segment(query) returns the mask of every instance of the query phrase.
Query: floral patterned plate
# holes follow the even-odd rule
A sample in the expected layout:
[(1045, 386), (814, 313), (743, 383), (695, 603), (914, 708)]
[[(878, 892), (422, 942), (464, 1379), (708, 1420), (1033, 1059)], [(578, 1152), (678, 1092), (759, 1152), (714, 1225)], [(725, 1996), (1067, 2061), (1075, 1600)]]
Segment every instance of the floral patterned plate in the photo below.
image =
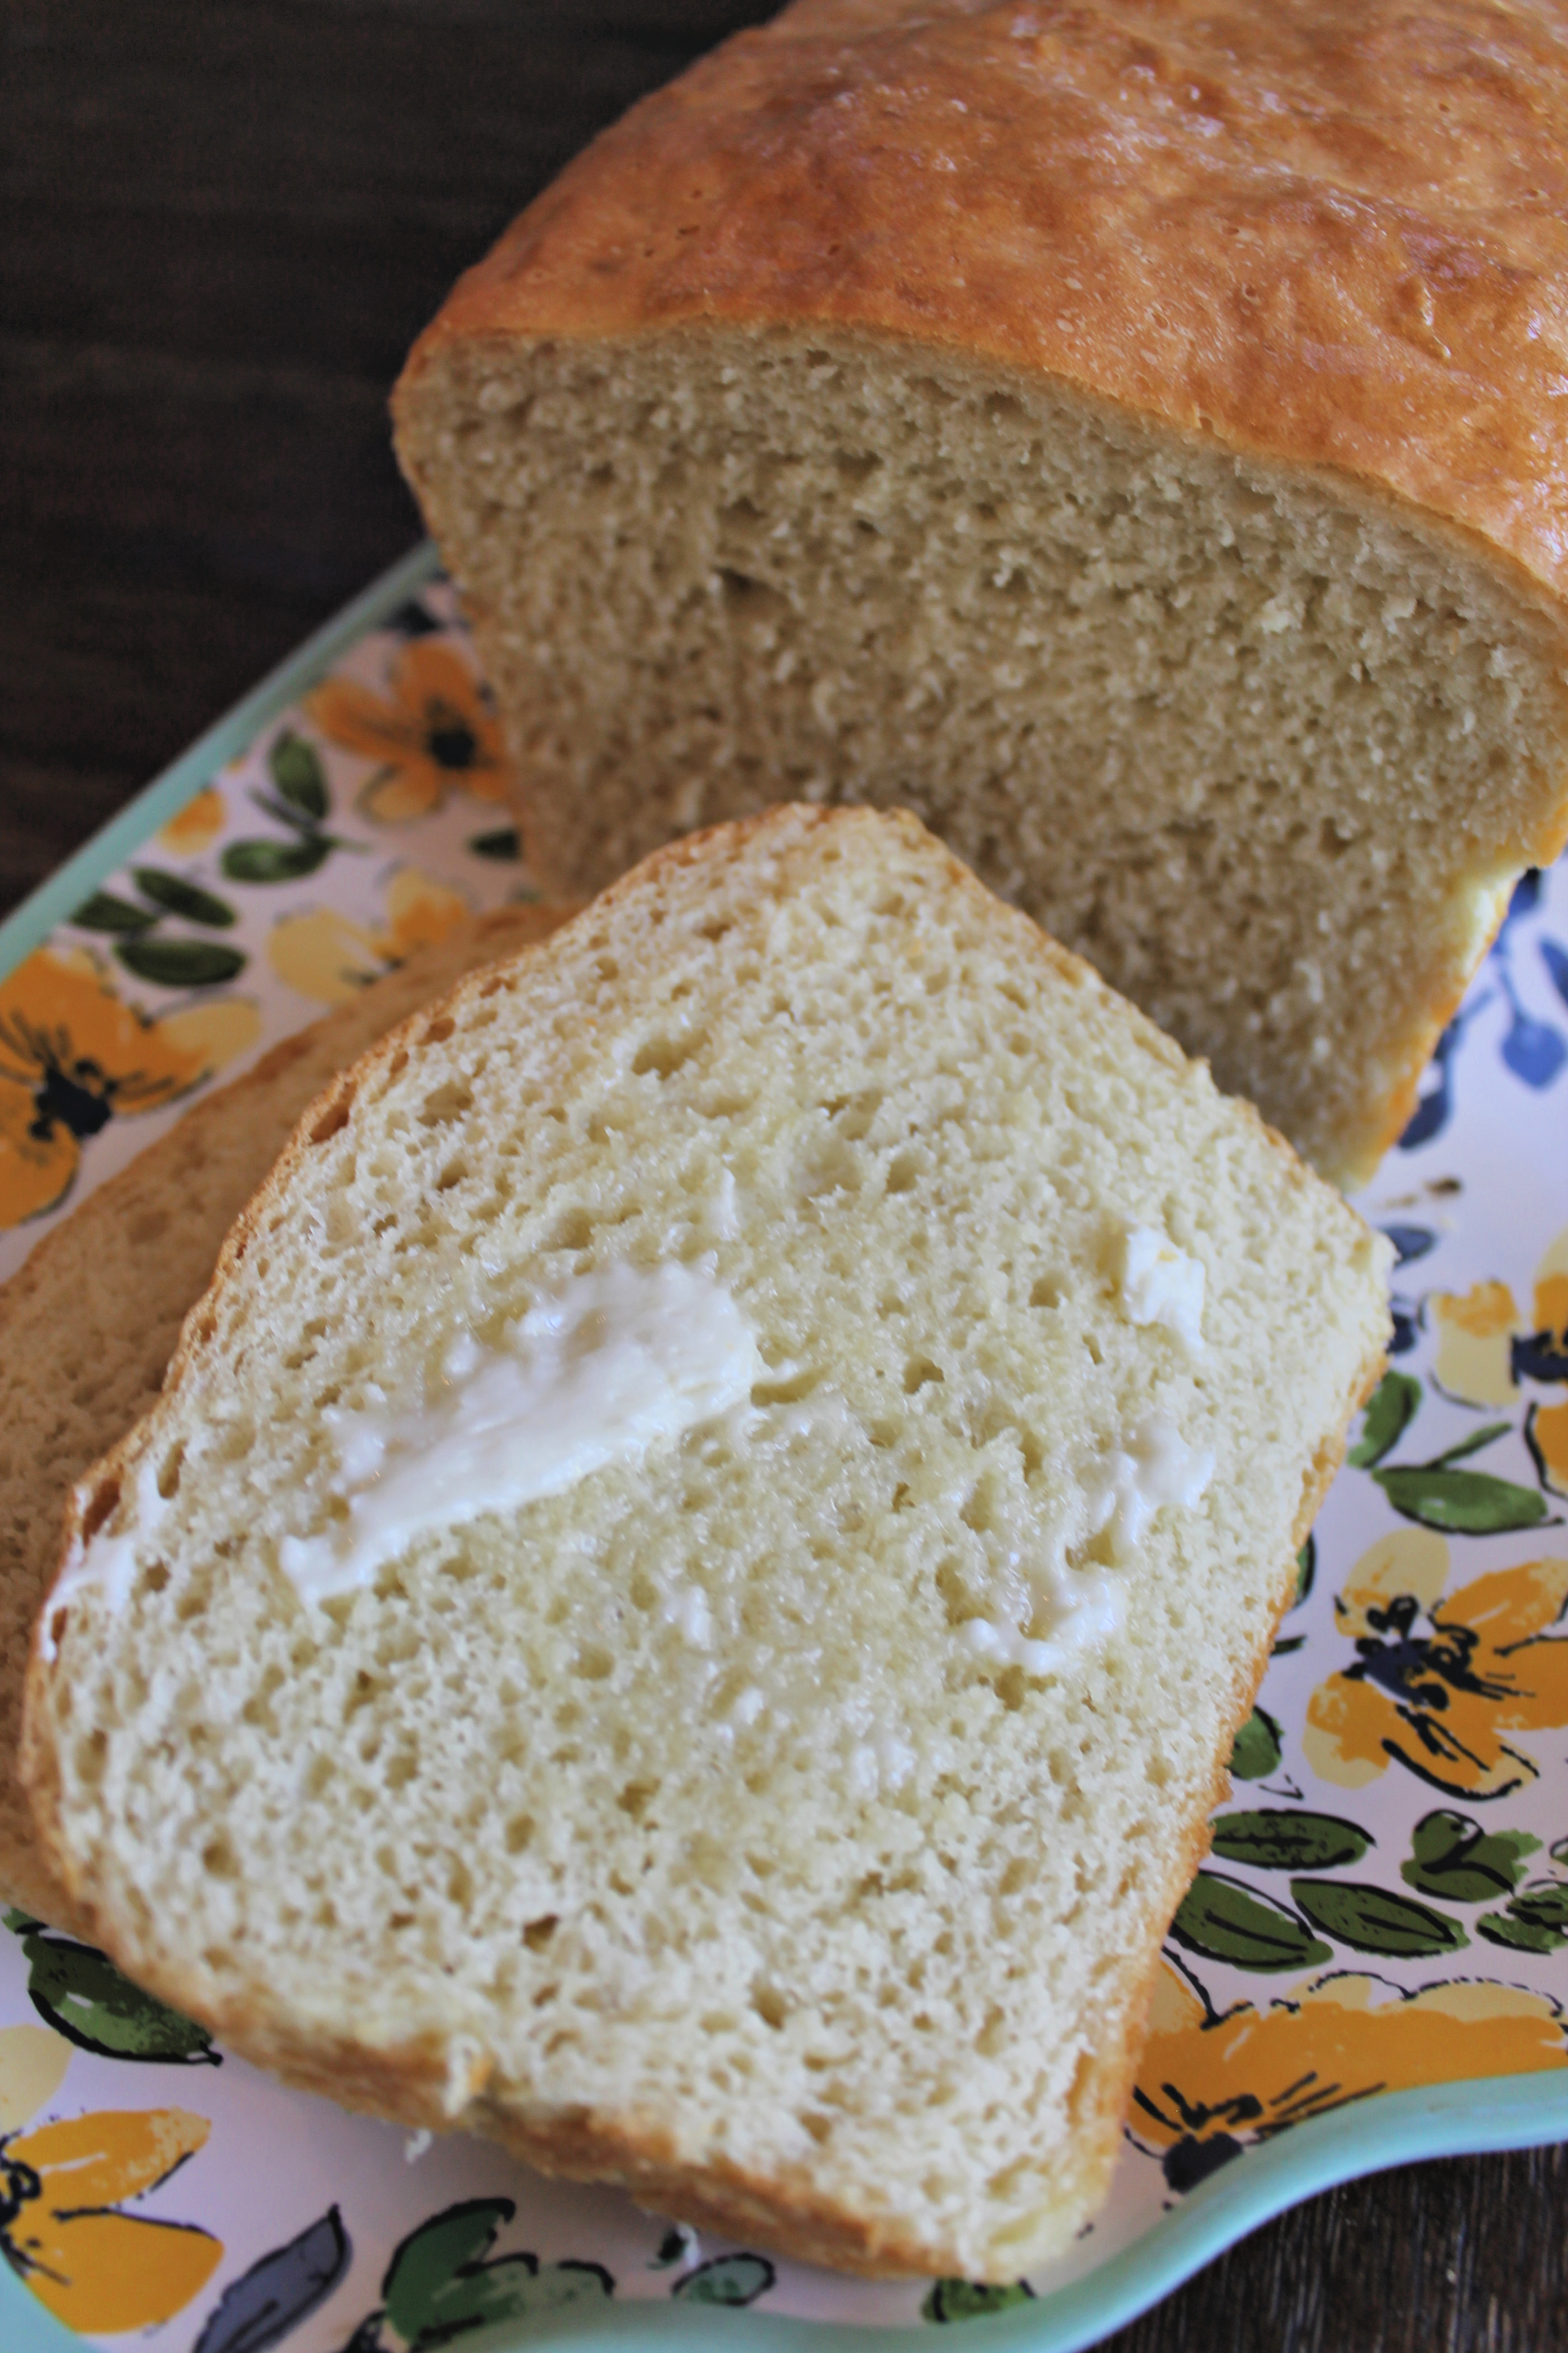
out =
[[(837, 2353), (926, 2343), (931, 2327), (988, 2315), (979, 2343), (1068, 2353), (1115, 2328), (1268, 2215), (1336, 2180), (1408, 2158), (1568, 2137), (1568, 872), (1521, 884), (1501, 937), (1436, 1052), (1415, 1116), (1361, 1204), (1396, 1242), (1394, 1351), (1315, 1530), (1257, 1708), (1238, 1738), (1211, 1854), (1176, 1915), (1110, 2202), (1064, 2262), (1010, 2288), (849, 2283), (643, 2216), (620, 2194), (546, 2183), (481, 2142), (407, 2135), (279, 2088), (125, 1982), (101, 1955), (16, 1912), (0, 1927), (0, 2333), (20, 2353), (137, 2335), (168, 2353), (429, 2353), (447, 2342), (720, 2343)], [(496, 728), (452, 592), (424, 549), (374, 586), (0, 928), (0, 1280), (70, 1207), (171, 1123), (199, 1091), (474, 911), (529, 892), (525, 851), (502, 810)]]

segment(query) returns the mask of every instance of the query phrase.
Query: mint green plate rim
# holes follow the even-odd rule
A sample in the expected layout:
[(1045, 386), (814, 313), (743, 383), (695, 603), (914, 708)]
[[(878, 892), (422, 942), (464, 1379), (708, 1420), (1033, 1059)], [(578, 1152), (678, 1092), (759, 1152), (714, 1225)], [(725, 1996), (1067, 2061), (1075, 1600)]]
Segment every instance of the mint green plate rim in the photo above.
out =
[[(1079, 2353), (1132, 2320), (1266, 2221), (1326, 2189), (1407, 2161), (1535, 2147), (1568, 2137), (1568, 2070), (1542, 2074), (1490, 2078), (1375, 2096), (1294, 2126), (1267, 2146), (1249, 2149), (1183, 2199), (1137, 2242), (1070, 2285), (973, 2323), (977, 2347), (1001, 2353)], [(0, 979), (5, 976), (110, 873), (334, 665), (336, 659), (437, 574), (437, 551), (426, 542), (394, 565), (282, 662), (0, 924)], [(756, 2353), (931, 2353), (930, 2327), (880, 2327), (806, 2321), (752, 2309), (733, 2313), (633, 2301), (587, 2321), (573, 2317), (483, 2332), (462, 2339), (476, 2353), (566, 2342), (577, 2348), (740, 2342)], [(9, 2353), (60, 2353), (82, 2341), (41, 2307), (16, 2276), (0, 2265), (0, 2323)]]

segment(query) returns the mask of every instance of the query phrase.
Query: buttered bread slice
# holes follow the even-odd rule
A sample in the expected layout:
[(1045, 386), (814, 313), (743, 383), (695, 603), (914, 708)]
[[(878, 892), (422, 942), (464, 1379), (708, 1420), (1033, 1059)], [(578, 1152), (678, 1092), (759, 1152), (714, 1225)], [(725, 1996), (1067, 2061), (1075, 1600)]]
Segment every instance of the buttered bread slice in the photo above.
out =
[(1243, 1106), (905, 817), (784, 807), (659, 852), (531, 955), (477, 976), (393, 1034), (319, 1101), (230, 1240), (153, 1412), (79, 1488), (67, 1560), (41, 1620), (29, 1683), (27, 1773), (53, 1867), (122, 1967), (288, 2079), (415, 2124), (479, 2129), (550, 2171), (621, 2182), (659, 2211), (848, 2269), (1012, 2278), (1062, 2247), (1104, 2191), (1160, 1940), (1198, 1855), (1234, 1727), (1250, 1702), (1304, 1533), (1384, 1342), (1383, 1244)]

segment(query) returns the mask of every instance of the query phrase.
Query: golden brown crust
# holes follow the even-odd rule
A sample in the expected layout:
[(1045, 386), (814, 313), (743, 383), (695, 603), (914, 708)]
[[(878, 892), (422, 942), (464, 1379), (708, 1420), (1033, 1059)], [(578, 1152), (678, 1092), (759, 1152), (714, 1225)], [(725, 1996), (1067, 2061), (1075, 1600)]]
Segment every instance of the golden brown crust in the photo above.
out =
[(1360, 478), (1489, 543), (1559, 597), (1568, 590), (1568, 449), (1556, 418), (1568, 275), (1568, 18), (1560, 0), (1509, 8), (1490, 0), (1232, 0), (1217, 11), (1201, 0), (799, 0), (769, 27), (739, 36), (602, 135), (460, 282), (410, 357), (405, 391), (442, 347), (462, 339), (627, 336), (709, 321), (760, 329), (815, 322), (959, 349), (1042, 373), (1191, 435)]

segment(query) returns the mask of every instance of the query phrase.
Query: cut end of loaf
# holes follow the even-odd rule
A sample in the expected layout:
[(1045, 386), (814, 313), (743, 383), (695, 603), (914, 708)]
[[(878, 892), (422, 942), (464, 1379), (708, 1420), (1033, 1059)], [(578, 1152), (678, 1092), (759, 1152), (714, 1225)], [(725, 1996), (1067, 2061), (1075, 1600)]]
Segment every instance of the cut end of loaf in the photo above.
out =
[[(58, 1654), (31, 1672), (32, 1787), (52, 1856), (121, 1965), (268, 2066), (397, 2116), (488, 2131), (549, 2169), (620, 2181), (652, 2203), (845, 2268), (1010, 2278), (1064, 2245), (1103, 2191), (1158, 1944), (1201, 1848), (1215, 1778), (1272, 1641), (1296, 1533), (1384, 1342), (1384, 1248), (1257, 1120), (906, 818), (787, 807), (661, 852), (525, 962), (478, 976), (362, 1061), (339, 1093), (344, 1120), (304, 1127), (237, 1231), (160, 1403), (104, 1472), (121, 1498), (83, 1556), (112, 1545), (122, 1599), (89, 1577), (66, 1594)], [(311, 1601), (287, 1564), (353, 1513), (350, 1439), (417, 1445), (444, 1388), (529, 1338), (577, 1285), (676, 1268), (734, 1303), (763, 1368), (737, 1405), (602, 1456), (569, 1485), (418, 1529), (355, 1588)]]
[(1507, 558), (1350, 477), (1217, 446), (1019, 367), (820, 322), (755, 329), (711, 324), (605, 337), (481, 333), (437, 340), (399, 393), (399, 450), (447, 559), (462, 582), (508, 733), (531, 853), (555, 886), (597, 886), (674, 834), (783, 799), (909, 806), (986, 881), (1082, 954), (1339, 1182), (1362, 1182), (1397, 1131), (1423, 1064), (1521, 869), (1562, 846), (1568, 730), (1562, 620)]

